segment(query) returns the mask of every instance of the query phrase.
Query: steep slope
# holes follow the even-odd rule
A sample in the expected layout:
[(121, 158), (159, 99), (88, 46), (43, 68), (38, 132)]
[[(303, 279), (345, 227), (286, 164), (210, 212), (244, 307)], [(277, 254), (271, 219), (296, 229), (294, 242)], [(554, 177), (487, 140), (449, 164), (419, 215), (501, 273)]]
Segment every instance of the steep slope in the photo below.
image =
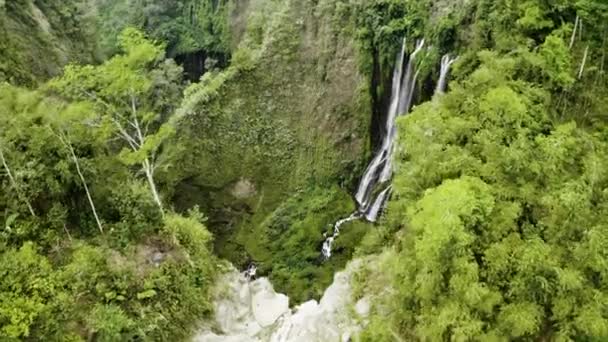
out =
[[(175, 143), (184, 155), (180, 164), (182, 173), (174, 176), (177, 182), (174, 198), (177, 206), (185, 209), (196, 203), (208, 214), (217, 239), (216, 251), (242, 268), (252, 261), (260, 264), (261, 273), (271, 273), (271, 278), (279, 289), (296, 295), (297, 300), (319, 295), (330, 280), (334, 263), (321, 264), (320, 249), (324, 233), (334, 221), (353, 210), (349, 192), (368, 147), (371, 112), (367, 78), (358, 73), (359, 62), (354, 34), (354, 6), (342, 6), (334, 1), (307, 2), (295, 1), (276, 2), (258, 0), (236, 8), (247, 13), (236, 13), (235, 36), (239, 39), (238, 27), (245, 28), (228, 70), (207, 74), (200, 83), (187, 90), (182, 112), (187, 118)], [(336, 264), (343, 266), (345, 260), (337, 259)], [(323, 285), (314, 282), (323, 276)], [(345, 254), (353, 253), (350, 245)]]
[(88, 16), (89, 0), (67, 1), (11, 0), (9, 1), (0, 1), (0, 69), (0, 81), (4, 80), (23, 85), (32, 85), (59, 74), (63, 66), (70, 61), (89, 62), (94, 61), (95, 46), (94, 35), (94, 21)]

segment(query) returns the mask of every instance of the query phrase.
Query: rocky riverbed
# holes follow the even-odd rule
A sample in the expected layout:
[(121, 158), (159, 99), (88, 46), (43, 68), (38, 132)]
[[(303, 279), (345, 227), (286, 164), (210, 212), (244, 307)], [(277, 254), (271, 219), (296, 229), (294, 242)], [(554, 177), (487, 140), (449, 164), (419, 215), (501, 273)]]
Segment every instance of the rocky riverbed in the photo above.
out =
[(355, 260), (348, 265), (345, 270), (336, 274), (332, 285), (328, 288), (319, 302), (312, 300), (290, 309), (288, 296), (275, 292), (267, 277), (249, 281), (246, 276), (234, 269), (224, 274), (215, 293), (215, 323), (204, 327), (194, 339), (194, 342), (302, 342), (349, 341), (351, 337), (359, 331), (366, 321), (370, 305), (367, 298), (363, 298), (356, 302), (352, 299), (352, 277), (362, 265), (362, 260)]

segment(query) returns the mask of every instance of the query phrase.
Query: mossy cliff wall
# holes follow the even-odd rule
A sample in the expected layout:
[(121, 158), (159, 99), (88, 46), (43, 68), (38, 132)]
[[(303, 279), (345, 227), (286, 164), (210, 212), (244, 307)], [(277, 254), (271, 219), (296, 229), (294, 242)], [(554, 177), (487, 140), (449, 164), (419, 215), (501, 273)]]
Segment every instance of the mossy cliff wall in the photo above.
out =
[(52, 0), (0, 0), (0, 81), (8, 81), (15, 84), (31, 85), (60, 73), (64, 65), (71, 61), (89, 62), (94, 60), (95, 44), (92, 39), (94, 30), (92, 19), (87, 12), (90, 7), (87, 0), (70, 1)]
[[(369, 131), (371, 116), (371, 104), (368, 78), (360, 73), (353, 7), (338, 1), (253, 0), (239, 3), (231, 17), (235, 44), (231, 65), (228, 69), (209, 73), (197, 84), (188, 89), (180, 115), (187, 116), (180, 127), (176, 153), (181, 153), (180, 166), (181, 174), (167, 176), (176, 187), (174, 198), (177, 207), (184, 209), (197, 204), (206, 212), (215, 230), (218, 253), (242, 267), (251, 261), (258, 263), (263, 273), (269, 273), (279, 290), (296, 296), (296, 300), (319, 295), (323, 287), (330, 282), (333, 268), (343, 266), (345, 260), (339, 257), (330, 263), (320, 263), (320, 249), (324, 232), (331, 228), (333, 222), (354, 209), (350, 195), (369, 151)], [(352, 247), (343, 249), (346, 254), (352, 253)], [(317, 278), (323, 278), (322, 284), (317, 284)]]

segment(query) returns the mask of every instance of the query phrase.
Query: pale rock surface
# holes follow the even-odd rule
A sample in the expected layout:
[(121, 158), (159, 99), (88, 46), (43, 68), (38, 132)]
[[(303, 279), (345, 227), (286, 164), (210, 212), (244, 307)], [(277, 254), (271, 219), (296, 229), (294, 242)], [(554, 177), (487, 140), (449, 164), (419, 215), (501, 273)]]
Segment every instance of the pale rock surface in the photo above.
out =
[(240, 199), (246, 199), (251, 197), (256, 194), (256, 188), (253, 183), (246, 179), (241, 179), (232, 187), (231, 193), (235, 198)]
[(258, 324), (263, 327), (267, 327), (275, 323), (280, 317), (289, 312), (289, 299), (286, 295), (276, 293), (267, 278), (262, 278), (251, 283), (252, 291), (253, 292), (252, 303), (253, 316)]
[(371, 309), (371, 305), (368, 298), (362, 298), (357, 302), (355, 306), (355, 310), (359, 316), (364, 317), (368, 317), (370, 313)]
[(248, 283), (245, 276), (235, 270), (225, 274), (218, 284), (215, 302), (215, 329), (205, 328), (194, 338), (194, 342), (306, 342), (347, 341), (361, 329), (361, 322), (369, 313), (370, 302), (365, 298), (353, 303), (351, 282), (352, 276), (362, 265), (361, 259), (349, 263), (345, 271), (336, 274), (332, 283), (319, 302), (313, 300), (303, 303), (293, 310), (289, 310), (289, 298), (282, 294), (277, 294), (268, 280), (264, 277)]

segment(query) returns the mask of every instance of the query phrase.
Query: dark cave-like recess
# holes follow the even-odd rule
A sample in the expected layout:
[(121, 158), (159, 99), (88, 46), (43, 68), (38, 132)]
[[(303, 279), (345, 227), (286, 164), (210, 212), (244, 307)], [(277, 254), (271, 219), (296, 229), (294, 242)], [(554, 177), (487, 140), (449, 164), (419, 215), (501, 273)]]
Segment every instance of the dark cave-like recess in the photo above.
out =
[(174, 57), (175, 61), (184, 68), (184, 75), (186, 79), (192, 82), (198, 82), (201, 76), (205, 74), (208, 71), (215, 68), (222, 69), (226, 67), (229, 59), (227, 55), (223, 53), (210, 53), (203, 50), (197, 51), (178, 55)]

